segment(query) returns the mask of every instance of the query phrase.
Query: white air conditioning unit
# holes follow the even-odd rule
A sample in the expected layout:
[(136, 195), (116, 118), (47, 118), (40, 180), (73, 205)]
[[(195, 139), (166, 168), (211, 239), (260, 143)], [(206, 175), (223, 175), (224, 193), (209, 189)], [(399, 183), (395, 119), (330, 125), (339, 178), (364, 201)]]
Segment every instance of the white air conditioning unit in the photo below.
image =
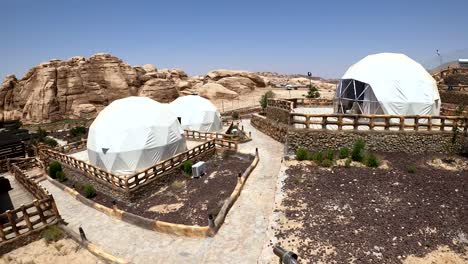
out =
[(201, 161), (198, 162), (192, 166), (192, 177), (194, 178), (198, 178), (206, 174), (206, 166), (205, 162)]

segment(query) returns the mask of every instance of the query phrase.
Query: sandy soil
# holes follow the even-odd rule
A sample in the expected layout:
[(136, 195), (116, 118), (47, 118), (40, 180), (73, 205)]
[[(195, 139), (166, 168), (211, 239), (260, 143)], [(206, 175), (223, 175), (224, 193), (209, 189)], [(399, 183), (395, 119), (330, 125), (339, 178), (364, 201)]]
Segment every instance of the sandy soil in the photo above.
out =
[[(231, 100), (221, 99), (217, 99), (211, 100), (217, 107), (221, 112), (229, 111), (229, 110), (241, 108), (246, 107), (259, 106), (259, 102), (262, 95), (267, 91), (271, 90), (275, 93), (277, 98), (304, 98), (307, 93), (308, 89), (306, 88), (300, 88), (297, 90), (287, 90), (284, 88), (276, 88), (269, 87), (265, 88), (258, 88), (253, 91), (249, 93), (240, 95), (238, 99)], [(332, 99), (333, 97), (334, 89), (320, 89), (321, 96), (320, 98)]]
[(0, 264), (48, 264), (52, 263), (81, 264), (101, 263), (105, 263), (89, 252), (71, 239), (67, 238), (54, 242), (48, 243), (43, 239), (36, 241), (8, 253), (0, 257)]

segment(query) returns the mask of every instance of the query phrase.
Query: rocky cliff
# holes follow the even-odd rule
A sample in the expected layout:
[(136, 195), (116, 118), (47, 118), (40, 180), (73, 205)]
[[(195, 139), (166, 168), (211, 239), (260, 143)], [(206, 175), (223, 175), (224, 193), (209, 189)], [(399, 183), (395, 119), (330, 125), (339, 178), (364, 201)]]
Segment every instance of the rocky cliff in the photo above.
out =
[(141, 95), (148, 96), (160, 102), (169, 102), (178, 97), (180, 87), (185, 88), (187, 76), (181, 69), (169, 69), (157, 70), (153, 65), (148, 65), (132, 67), (118, 58), (109, 54), (99, 53), (88, 58), (80, 57), (74, 57), (66, 61), (52, 60), (41, 64), (29, 70), (23, 78), (18, 80), (14, 75), (6, 76), (0, 88), (0, 121), (15, 120), (21, 120), (26, 123), (39, 123), (55, 121), (67, 118), (88, 117), (93, 117), (103, 108), (114, 100), (132, 95)]

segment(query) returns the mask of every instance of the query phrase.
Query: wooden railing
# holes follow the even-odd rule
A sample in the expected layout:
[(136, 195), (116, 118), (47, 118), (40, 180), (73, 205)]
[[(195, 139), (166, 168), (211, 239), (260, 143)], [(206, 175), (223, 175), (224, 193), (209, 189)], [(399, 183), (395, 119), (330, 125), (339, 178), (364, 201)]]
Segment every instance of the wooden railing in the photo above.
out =
[(56, 148), (59, 152), (67, 154), (83, 150), (86, 148), (87, 141), (86, 139), (82, 139), (82, 140), (70, 143)]
[(18, 182), (36, 198), (33, 202), (19, 207), (12, 210), (8, 210), (4, 213), (0, 214), (0, 245), (4, 242), (22, 236), (27, 236), (30, 232), (48, 225), (54, 224), (61, 218), (53, 197), (47, 190), (28, 176), (22, 168), (27, 168), (31, 167), (31, 164), (41, 165), (39, 160), (35, 158), (29, 158), (27, 159), (15, 160), (19, 163), (14, 163), (14, 159), (8, 160), (8, 166), (10, 171)]
[(364, 130), (396, 130), (405, 131), (409, 130), (414, 131), (451, 131), (454, 127), (467, 133), (468, 124), (468, 117), (456, 116), (408, 116), (386, 115), (363, 115), (341, 114), (312, 114), (290, 113), (291, 124), (297, 128), (316, 129), (345, 130), (345, 129)]
[(299, 106), (320, 106), (333, 105), (333, 100), (329, 99), (319, 98), (293, 98), (289, 99), (284, 99), (291, 102), (293, 102), (293, 108), (297, 108)]
[(160, 162), (142, 171), (129, 175), (116, 175), (111, 172), (102, 169), (81, 160), (71, 157), (52, 149), (46, 148), (40, 148), (39, 150), (41, 158), (44, 160), (50, 159), (58, 161), (85, 173), (89, 177), (95, 178), (112, 188), (116, 188), (125, 191), (130, 191), (138, 186), (159, 175), (181, 165), (185, 161), (195, 157), (217, 147), (233, 149), (237, 149), (238, 145), (236, 142), (222, 139), (215, 138), (184, 152), (178, 154), (166, 160)]
[(83, 161), (70, 156), (68, 156), (55, 150), (50, 149), (46, 148), (40, 148), (40, 155), (44, 160), (51, 159), (56, 160), (60, 162), (68, 165), (83, 172), (90, 177), (93, 177), (98, 179), (113, 187), (116, 187), (124, 189), (128, 189), (126, 184), (126, 180), (125, 176), (116, 175), (108, 171), (102, 169)]
[(184, 130), (185, 134), (185, 137), (188, 139), (201, 140), (205, 141), (213, 139), (223, 139), (225, 140), (239, 142), (242, 138), (238, 135), (229, 134), (212, 132), (204, 132), (189, 130)]
[(233, 149), (237, 149), (237, 144), (238, 143), (221, 139), (212, 139), (191, 149), (187, 151), (178, 154), (168, 159), (158, 163), (151, 167), (127, 177), (126, 184), (130, 190), (131, 189), (135, 188), (139, 185), (174, 168), (178, 168), (186, 161), (194, 158), (218, 147)]
[(53, 224), (61, 218), (56, 207), (55, 202), (52, 196), (47, 197), (47, 198), (39, 200), (34, 200), (33, 202), (26, 205), (21, 205), (20, 207), (13, 210), (9, 210), (4, 213), (0, 214), (0, 245), (4, 242), (20, 236), (25, 236), (34, 230), (49, 225)]
[(21, 160), (16, 163), (10, 163), (15, 161), (13, 160), (9, 160), (9, 170), (14, 176), (17, 181), (37, 199), (44, 199), (49, 197), (50, 193), (46, 189), (29, 177), (23, 169), (26, 169), (37, 166), (42, 167), (41, 162), (35, 158), (27, 158)]

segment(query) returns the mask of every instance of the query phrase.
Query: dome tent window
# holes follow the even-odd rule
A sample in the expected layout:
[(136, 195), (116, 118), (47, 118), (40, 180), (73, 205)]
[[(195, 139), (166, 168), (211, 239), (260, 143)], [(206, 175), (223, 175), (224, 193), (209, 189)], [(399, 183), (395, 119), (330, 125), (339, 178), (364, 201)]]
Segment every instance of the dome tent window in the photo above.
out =
[(432, 77), (421, 65), (405, 55), (401, 54), (387, 53), (379, 53), (381, 54), (369, 55), (350, 67), (343, 76), (338, 84), (334, 100), (334, 110), (336, 113), (355, 114), (378, 114), (401, 115), (439, 115), (440, 109), (440, 98), (436, 83)]
[(90, 127), (87, 144), (87, 150), (90, 163), (104, 169), (121, 174), (126, 174), (133, 173), (153, 165), (159, 161), (169, 158), (187, 149), (184, 134), (176, 116), (172, 113), (167, 105), (159, 103), (151, 99), (144, 97), (128, 97), (113, 102), (103, 110), (99, 114)]

